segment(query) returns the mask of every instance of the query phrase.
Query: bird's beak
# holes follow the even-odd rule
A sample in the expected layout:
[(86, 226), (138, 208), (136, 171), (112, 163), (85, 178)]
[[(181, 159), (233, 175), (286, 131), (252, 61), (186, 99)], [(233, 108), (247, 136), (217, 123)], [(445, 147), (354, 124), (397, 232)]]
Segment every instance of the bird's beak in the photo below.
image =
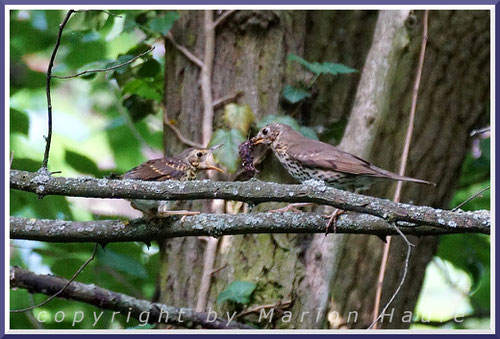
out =
[(213, 147), (209, 148), (210, 153), (211, 153), (224, 145), (225, 144), (218, 144), (220, 145), (211, 146)]
[[(221, 169), (212, 164), (206, 159), (205, 159), (202, 165), (204, 170), (215, 170), (219, 172), (224, 173), (224, 170)], [(219, 145), (212, 146), (212, 147), (208, 149), (209, 153), (211, 153), (216, 150), (223, 146), (223, 144), (219, 144)]]
[(251, 139), (251, 142), (254, 144), (258, 144), (264, 141), (264, 139), (262, 138), (255, 137)]

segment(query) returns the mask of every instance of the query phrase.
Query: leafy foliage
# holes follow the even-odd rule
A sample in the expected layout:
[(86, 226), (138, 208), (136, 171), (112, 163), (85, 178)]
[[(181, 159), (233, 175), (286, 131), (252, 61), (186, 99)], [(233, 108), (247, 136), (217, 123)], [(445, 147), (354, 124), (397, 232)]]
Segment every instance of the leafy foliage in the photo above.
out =
[(288, 61), (294, 61), (298, 62), (311, 72), (317, 75), (324, 74), (329, 74), (333, 75), (353, 73), (358, 71), (354, 69), (342, 64), (326, 62), (321, 63), (315, 62), (311, 63), (300, 57), (294, 54), (288, 54)]
[(248, 304), (250, 301), (250, 297), (255, 289), (257, 284), (247, 281), (233, 281), (218, 295), (217, 299), (217, 303), (222, 303), (225, 301), (232, 301), (236, 303), (243, 304)]
[(240, 162), (238, 152), (238, 145), (243, 142), (244, 142), (245, 138), (242, 133), (239, 129), (223, 130), (225, 129), (217, 129), (214, 133), (210, 141), (209, 146), (212, 146), (222, 144), (223, 146), (214, 151), (214, 156), (215, 160), (226, 168), (228, 172), (232, 173), (236, 172)]
[(224, 110), (224, 118), (227, 125), (232, 129), (238, 129), (244, 134), (248, 133), (250, 125), (254, 120), (254, 114), (249, 105), (226, 104)]
[(306, 98), (311, 97), (311, 94), (306, 90), (301, 88), (297, 88), (289, 85), (286, 85), (283, 89), (283, 91), (282, 96), (289, 102), (293, 104), (297, 103)]

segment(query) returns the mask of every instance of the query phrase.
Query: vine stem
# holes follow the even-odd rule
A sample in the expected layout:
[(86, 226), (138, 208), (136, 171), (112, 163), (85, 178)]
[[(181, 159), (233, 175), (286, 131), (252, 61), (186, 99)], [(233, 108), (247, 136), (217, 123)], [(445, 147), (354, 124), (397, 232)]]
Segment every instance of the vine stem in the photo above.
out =
[[(409, 120), (400, 167), (399, 174), (403, 176), (406, 170), (409, 153), (414, 126), (414, 122), (416, 110), (416, 106), (424, 61), (425, 57), (425, 53), (428, 36), (428, 10), (425, 9), (423, 17), (423, 27), (421, 47), (413, 89)], [(369, 328), (378, 329), (378, 321), (385, 312), (397, 295), (405, 280), (408, 270), (412, 244), (408, 240), (406, 236), (398, 229), (397, 225), (394, 225), (408, 245), (408, 250), (402, 278), (398, 287), (387, 304), (386, 304), (379, 316), (379, 310), (384, 280), (391, 244), (391, 236), (387, 237), (387, 241), (384, 246), (383, 254), (377, 281), (377, 286), (373, 314), (373, 321)], [(395, 202), (400, 202), (403, 181), (398, 181), (393, 200)]]

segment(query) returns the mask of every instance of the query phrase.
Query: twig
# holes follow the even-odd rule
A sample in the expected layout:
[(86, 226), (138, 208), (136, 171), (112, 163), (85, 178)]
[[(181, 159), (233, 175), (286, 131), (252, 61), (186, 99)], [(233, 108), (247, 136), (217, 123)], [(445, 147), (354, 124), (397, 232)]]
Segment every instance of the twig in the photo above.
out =
[(490, 132), (491, 129), (490, 126), (484, 128), (478, 129), (471, 131), (470, 136), (471, 137), (478, 135), (476, 134), (481, 134), (485, 133)]
[(174, 47), (178, 50), (188, 59), (201, 68), (203, 67), (203, 62), (193, 54), (185, 47), (177, 43), (173, 37), (172, 33), (168, 32), (165, 38), (171, 42)]
[[(421, 48), (416, 73), (413, 89), (409, 123), (407, 129), (402, 157), (399, 172), (400, 175), (404, 175), (406, 170), (410, 147), (414, 127), (414, 123), (418, 94), (422, 72), (428, 35), (428, 10), (424, 10)], [(388, 237), (387, 242), (385, 243), (378, 279), (373, 314), (374, 321), (369, 328), (377, 329), (377, 323), (381, 316), (377, 316), (380, 305), (385, 273), (391, 245), (391, 237)], [(405, 270), (401, 280), (400, 284), (389, 301), (381, 313), (382, 315), (397, 295), (406, 278), (411, 250), (411, 246), (407, 238), (401, 233), (400, 233), (408, 245), (408, 251), (405, 263)], [(402, 181), (398, 181), (393, 201), (398, 203), (401, 197)], [(400, 232), (396, 224), (393, 226)]]
[(213, 24), (213, 29), (214, 29), (219, 25), (229, 16), (235, 12), (235, 10), (227, 10), (218, 17)]
[(463, 206), (472, 200), (479, 196), (486, 191), (490, 189), (490, 186), (487, 186), (487, 187), (481, 190), (470, 197), (451, 210), (454, 211), (454, 212), (458, 210)]
[(48, 133), (46, 138), (46, 145), (42, 164), (42, 168), (47, 169), (49, 155), (52, 136), (52, 107), (50, 87), (51, 83), (52, 75), (52, 70), (58, 49), (60, 45), (63, 31), (67, 23), (71, 16), (74, 12), (74, 10), (69, 10), (66, 15), (63, 21), (59, 26), (59, 32), (57, 37), (56, 44), (53, 50), (49, 63), (47, 71), (46, 80), (46, 94), (47, 98), (48, 118)]
[(167, 114), (167, 107), (165, 103), (163, 105), (164, 112), (164, 116), (163, 121), (166, 126), (173, 131), (176, 136), (178, 139), (180, 141), (186, 145), (197, 148), (201, 148), (205, 147), (201, 144), (193, 141), (185, 137), (179, 129), (171, 122), (170, 121)]
[(401, 278), (400, 282), (397, 288), (390, 299), (386, 304), (380, 313), (374, 320), (372, 324), (367, 328), (370, 329), (374, 328), (377, 324), (379, 320), (385, 313), (385, 312), (399, 293), (399, 292), (403, 285), (405, 281), (408, 272), (409, 262), (411, 254), (411, 249), (414, 245), (410, 243), (400, 230), (396, 225), (394, 225), (395, 229), (400, 233), (407, 244), (408, 248), (407, 249), (407, 255), (405, 260), (405, 264), (402, 277)]
[(238, 92), (231, 94), (215, 100), (213, 103), (213, 108), (214, 110), (226, 104), (227, 103), (236, 99), (243, 95), (243, 91), (238, 91)]
[(88, 74), (92, 73), (101, 72), (107, 72), (124, 66), (132, 63), (136, 60), (149, 53), (155, 49), (154, 45), (153, 47), (129, 60), (124, 62), (117, 65), (111, 66), (106, 68), (90, 70), (82, 71), (82, 72), (71, 75), (65, 76), (59, 76), (55, 75), (51, 76), (54, 78), (61, 79), (69, 79), (74, 78)]
[(263, 309), (275, 308), (278, 307), (281, 309), (285, 309), (290, 306), (293, 301), (294, 300), (290, 300), (283, 302), (279, 301), (273, 304), (259, 305), (248, 309), (243, 311), (237, 315), (236, 314), (236, 318), (239, 318), (252, 313), (258, 312)]
[(64, 292), (64, 291), (77, 277), (90, 262), (94, 259), (97, 252), (98, 247), (98, 243), (96, 243), (93, 250), (91, 257), (89, 257), (85, 263), (80, 267), (70, 280), (68, 280), (66, 284), (54, 294), (44, 301), (36, 305), (22, 309), (12, 310), (9, 311), (12, 313), (17, 313), (29, 311), (40, 307), (45, 305), (59, 295)]
[[(228, 321), (219, 317), (213, 318), (213, 315), (195, 312), (191, 309), (174, 307), (163, 304), (155, 303), (145, 300), (137, 299), (127, 295), (108, 290), (92, 284), (84, 284), (74, 281), (71, 285), (60, 297), (82, 302), (98, 307), (100, 309), (116, 311), (123, 315), (129, 315), (144, 322), (143, 316), (146, 312), (148, 316), (146, 321), (151, 324), (164, 323), (189, 328), (200, 326), (203, 328), (218, 329), (253, 329), (249, 326), (235, 321)], [(67, 280), (55, 276), (47, 275), (39, 275), (24, 269), (17, 267), (10, 267), (10, 283), (11, 287), (23, 288), (33, 292), (48, 294), (53, 293), (58, 290), (63, 286), (67, 284)]]

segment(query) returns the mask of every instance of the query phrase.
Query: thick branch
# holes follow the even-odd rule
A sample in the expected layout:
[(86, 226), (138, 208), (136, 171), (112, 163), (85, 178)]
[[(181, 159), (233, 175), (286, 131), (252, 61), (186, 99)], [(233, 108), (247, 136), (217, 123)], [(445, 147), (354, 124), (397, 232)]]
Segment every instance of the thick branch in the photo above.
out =
[(455, 212), (428, 207), (401, 203), (396, 203), (389, 200), (365, 196), (344, 191), (329, 187), (320, 182), (312, 182), (301, 185), (288, 185), (252, 180), (248, 182), (218, 182), (209, 180), (182, 182), (177, 181), (151, 182), (132, 180), (119, 180), (97, 179), (86, 177), (73, 178), (49, 176), (42, 173), (10, 170), (10, 188), (32, 192), (42, 196), (47, 195), (58, 195), (100, 198), (121, 198), (136, 199), (169, 200), (224, 199), (258, 203), (271, 201), (290, 202), (311, 202), (325, 205), (329, 205), (345, 210), (368, 214), (380, 217), (388, 221), (404, 221), (420, 225), (427, 225), (441, 228), (482, 229), (490, 229), (490, 215), (488, 211), (463, 212)]
[[(159, 218), (148, 221), (141, 219), (135, 219), (130, 221), (110, 220), (86, 221), (43, 220), (15, 217), (10, 217), (10, 239), (21, 239), (54, 242), (96, 242), (103, 243), (133, 241), (151, 242), (174, 237), (197, 236), (207, 236), (219, 237), (225, 235), (250, 234), (257, 233), (324, 233), (326, 220), (322, 215), (314, 213), (288, 213), (224, 214), (203, 214), (185, 217), (183, 221), (180, 217)], [(391, 235), (397, 234), (393, 225), (380, 218), (364, 214), (347, 213), (339, 217), (336, 227), (336, 233)], [(429, 226), (419, 226), (407, 223), (400, 223), (399, 227), (403, 233), (422, 236), (427, 235), (465, 233), (474, 232), (489, 234), (490, 228), (485, 226), (473, 227), (455, 227), (437, 228)]]
[[(130, 312), (131, 316), (140, 320), (145, 319), (151, 324), (163, 322), (183, 327), (191, 327), (200, 326), (204, 328), (221, 329), (249, 329), (252, 327), (233, 321), (229, 322), (221, 318), (214, 319), (206, 313), (198, 312), (185, 308), (178, 308), (138, 299), (98, 287), (93, 284), (89, 285), (76, 282), (72, 282), (60, 295), (60, 297), (87, 303), (98, 307), (102, 309), (107, 309), (120, 312), (122, 315), (126, 315)], [(10, 288), (14, 287), (26, 289), (32, 293), (42, 293), (48, 295), (52, 295), (61, 290), (66, 285), (67, 280), (59, 277), (48, 275), (39, 275), (24, 269), (17, 267), (10, 267)]]

